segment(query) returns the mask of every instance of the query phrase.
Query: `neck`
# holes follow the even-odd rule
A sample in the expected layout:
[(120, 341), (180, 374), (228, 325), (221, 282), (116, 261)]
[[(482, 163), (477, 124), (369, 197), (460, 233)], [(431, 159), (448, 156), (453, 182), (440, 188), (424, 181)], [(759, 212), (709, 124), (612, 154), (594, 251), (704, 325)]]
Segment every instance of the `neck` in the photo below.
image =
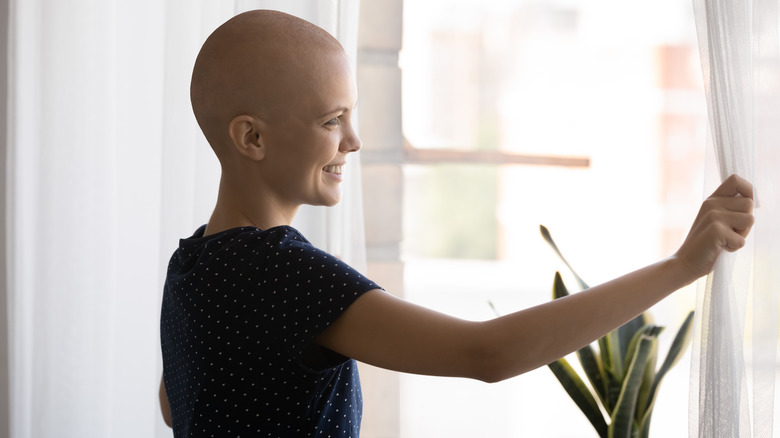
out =
[(259, 184), (257, 187), (237, 184), (232, 183), (223, 171), (216, 205), (207, 225), (204, 235), (208, 235), (236, 227), (251, 226), (261, 229), (267, 229), (277, 226), (290, 225), (297, 211), (299, 206), (281, 206)]

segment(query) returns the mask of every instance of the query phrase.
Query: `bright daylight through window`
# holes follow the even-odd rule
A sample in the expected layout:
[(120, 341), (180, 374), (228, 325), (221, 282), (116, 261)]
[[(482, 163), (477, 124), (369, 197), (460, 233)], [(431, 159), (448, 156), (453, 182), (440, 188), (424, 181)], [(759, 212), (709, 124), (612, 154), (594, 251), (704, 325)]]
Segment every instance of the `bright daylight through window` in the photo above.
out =
[[(564, 269), (538, 234), (539, 224), (546, 225), (575, 269), (593, 285), (670, 255), (681, 242), (702, 200), (706, 114), (691, 5), (685, 2), (545, 1), (427, 0), (404, 3), (404, 44), (400, 59), (403, 76), (403, 122), (409, 160), (404, 169), (404, 233), (405, 291), (408, 299), (460, 317), (479, 320), (493, 317), (488, 300), (503, 314), (549, 300), (554, 271)], [(497, 385), (403, 375), (401, 395), (401, 430), (404, 437), (451, 436), (595, 436), (589, 424), (546, 367)], [(652, 434), (676, 437), (686, 424), (688, 365), (684, 360), (670, 375), (658, 398)], [(693, 291), (678, 294), (652, 310), (658, 324), (670, 326), (659, 347), (663, 351), (695, 299)], [(524, 156), (540, 164), (525, 164), (516, 157)], [(440, 151), (417, 156), (414, 151)], [(487, 159), (474, 163), (481, 153)]]

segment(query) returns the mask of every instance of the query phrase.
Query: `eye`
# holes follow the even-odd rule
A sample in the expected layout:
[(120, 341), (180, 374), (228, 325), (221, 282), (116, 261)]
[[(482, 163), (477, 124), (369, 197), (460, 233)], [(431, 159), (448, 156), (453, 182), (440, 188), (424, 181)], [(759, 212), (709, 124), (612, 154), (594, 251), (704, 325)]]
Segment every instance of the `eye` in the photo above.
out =
[(324, 124), (327, 126), (338, 126), (340, 122), (339, 117), (336, 117), (329, 120)]

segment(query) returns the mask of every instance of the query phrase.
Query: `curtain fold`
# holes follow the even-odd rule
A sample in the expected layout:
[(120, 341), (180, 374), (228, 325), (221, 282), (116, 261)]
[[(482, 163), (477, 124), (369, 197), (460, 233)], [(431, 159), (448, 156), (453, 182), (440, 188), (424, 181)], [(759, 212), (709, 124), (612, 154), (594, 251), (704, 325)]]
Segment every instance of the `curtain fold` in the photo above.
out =
[[(354, 55), (358, 1), (264, 1), (118, 0), (10, 0), (9, 66), (8, 214), (9, 330), (11, 436), (15, 438), (59, 436), (98, 437), (171, 436), (160, 416), (156, 397), (161, 371), (159, 343), (159, 301), (168, 258), (180, 239), (208, 220), (216, 198), (220, 167), (196, 125), (189, 103), (189, 78), (197, 51), (208, 33), (234, 14), (259, 7), (282, 9), (312, 21), (341, 37)], [(319, 245), (361, 268), (362, 225), (359, 167), (353, 159), (344, 182), (345, 205), (336, 210), (313, 209), (302, 216), (302, 231)]]
[(714, 159), (708, 167), (721, 180), (736, 172), (754, 183), (756, 199), (756, 224), (745, 248), (734, 254), (724, 254), (706, 281), (700, 284), (692, 354), (689, 414), (689, 437), (774, 437), (775, 399), (775, 382), (777, 366), (778, 310), (780, 303), (780, 213), (779, 201), (780, 174), (777, 170), (780, 163), (780, 52), (778, 42), (778, 18), (777, 0), (693, 0), (709, 117), (709, 138)]

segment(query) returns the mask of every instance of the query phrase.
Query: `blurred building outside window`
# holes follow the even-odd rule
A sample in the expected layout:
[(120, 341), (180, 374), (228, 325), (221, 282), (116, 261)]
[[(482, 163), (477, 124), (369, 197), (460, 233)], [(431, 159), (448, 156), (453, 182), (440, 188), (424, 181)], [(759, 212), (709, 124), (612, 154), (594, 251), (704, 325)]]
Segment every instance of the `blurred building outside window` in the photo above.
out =
[[(546, 224), (572, 265), (590, 284), (597, 284), (670, 255), (682, 241), (702, 199), (706, 113), (691, 5), (668, 1), (643, 4), (599, 1), (422, 0), (404, 3), (403, 49), (399, 60), (403, 76), (403, 128), (406, 141), (404, 173), (402, 257), (405, 265), (405, 298), (462, 318), (481, 320), (493, 317), (488, 299), (504, 314), (549, 300), (554, 271), (565, 269), (539, 236), (538, 225)], [(543, 368), (494, 386), (470, 381), (404, 375), (401, 379), (401, 436), (407, 438), (437, 436), (595, 436), (592, 428), (547, 369)], [(682, 361), (661, 388), (651, 433), (656, 436), (679, 436), (687, 427), (688, 365)], [(675, 295), (652, 310), (657, 322), (670, 328), (661, 338), (660, 352), (663, 356), (686, 312), (694, 307), (695, 290)]]

